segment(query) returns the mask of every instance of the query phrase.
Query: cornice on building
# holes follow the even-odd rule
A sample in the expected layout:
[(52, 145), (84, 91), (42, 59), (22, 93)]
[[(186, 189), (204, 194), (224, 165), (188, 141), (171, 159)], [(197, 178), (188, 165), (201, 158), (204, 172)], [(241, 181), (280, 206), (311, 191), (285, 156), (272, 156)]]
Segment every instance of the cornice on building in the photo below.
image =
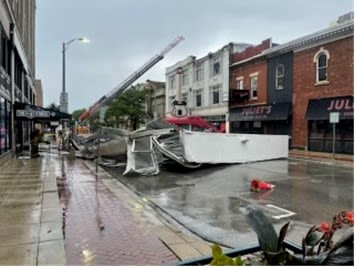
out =
[(274, 55), (283, 54), (295, 50), (299, 50), (308, 48), (312, 46), (316, 46), (320, 43), (326, 43), (343, 38), (350, 37), (348, 36), (353, 36), (354, 27), (354, 23), (355, 22), (351, 21), (340, 25), (330, 27), (314, 33), (305, 36), (275, 47), (263, 51), (263, 53), (269, 57)]

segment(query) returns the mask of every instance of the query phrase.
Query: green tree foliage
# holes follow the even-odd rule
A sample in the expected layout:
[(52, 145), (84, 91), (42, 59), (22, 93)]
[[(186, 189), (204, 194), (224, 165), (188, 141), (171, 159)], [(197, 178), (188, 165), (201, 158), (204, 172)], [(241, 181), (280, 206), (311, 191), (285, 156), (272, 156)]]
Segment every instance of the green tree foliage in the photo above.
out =
[(55, 104), (54, 102), (47, 106), (48, 109), (51, 109), (55, 111), (60, 111), (60, 106)]
[(105, 120), (108, 125), (114, 127), (122, 127), (128, 129), (136, 130), (144, 120), (146, 115), (145, 108), (144, 103), (145, 105), (146, 96), (147, 92), (145, 90), (141, 91), (136, 90), (133, 86), (131, 88), (122, 94), (115, 98), (108, 108), (105, 115)]
[(79, 121), (79, 117), (86, 111), (85, 107), (84, 109), (79, 109), (72, 112), (72, 120), (77, 121)]

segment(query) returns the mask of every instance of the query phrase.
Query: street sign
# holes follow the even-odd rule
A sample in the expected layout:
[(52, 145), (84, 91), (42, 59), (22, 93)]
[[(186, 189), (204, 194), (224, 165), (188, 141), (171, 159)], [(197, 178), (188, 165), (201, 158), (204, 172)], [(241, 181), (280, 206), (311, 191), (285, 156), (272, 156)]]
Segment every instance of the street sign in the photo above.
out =
[(339, 117), (340, 113), (338, 112), (331, 112), (330, 111), (329, 116), (330, 123), (339, 123)]

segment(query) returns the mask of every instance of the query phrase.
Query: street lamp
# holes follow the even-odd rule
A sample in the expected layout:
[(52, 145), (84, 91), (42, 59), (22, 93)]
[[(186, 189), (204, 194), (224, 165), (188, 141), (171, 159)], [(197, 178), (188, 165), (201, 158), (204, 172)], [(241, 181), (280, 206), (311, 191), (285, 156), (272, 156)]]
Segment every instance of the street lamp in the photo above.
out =
[(77, 38), (74, 38), (66, 42), (63, 42), (62, 53), (63, 60), (62, 73), (62, 90), (60, 98), (60, 111), (63, 112), (68, 113), (68, 93), (66, 92), (65, 85), (65, 53), (69, 46), (69, 45), (75, 41), (79, 41), (85, 43), (89, 43), (90, 41), (89, 39), (81, 37)]

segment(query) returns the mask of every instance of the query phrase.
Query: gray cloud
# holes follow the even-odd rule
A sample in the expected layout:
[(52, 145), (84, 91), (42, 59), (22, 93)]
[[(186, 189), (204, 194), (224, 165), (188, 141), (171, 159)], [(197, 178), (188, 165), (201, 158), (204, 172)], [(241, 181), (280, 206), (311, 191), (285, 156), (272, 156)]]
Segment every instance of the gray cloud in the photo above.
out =
[(177, 1), (159, 0), (49, 0), (37, 0), (37, 45), (36, 50), (37, 78), (42, 79), (45, 105), (55, 102), (59, 104), (59, 96), (61, 89), (62, 70), (61, 43), (75, 37), (85, 36), (91, 39), (91, 44), (72, 43), (67, 51), (67, 82), (66, 86), (69, 93), (69, 109), (72, 111), (79, 108), (87, 107), (109, 91), (154, 55), (158, 53), (178, 35), (183, 35), (186, 39), (175, 48), (161, 61), (144, 75), (140, 81), (147, 79), (165, 81), (165, 68), (190, 55), (201, 57), (220, 48), (231, 41), (257, 43), (269, 37), (278, 43), (286, 42), (326, 27), (340, 15), (353, 10), (353, 2), (349, 0), (297, 0), (292, 1), (270, 0), (266, 1), (258, 0), (239, 1), (235, 0), (181, 0)]

